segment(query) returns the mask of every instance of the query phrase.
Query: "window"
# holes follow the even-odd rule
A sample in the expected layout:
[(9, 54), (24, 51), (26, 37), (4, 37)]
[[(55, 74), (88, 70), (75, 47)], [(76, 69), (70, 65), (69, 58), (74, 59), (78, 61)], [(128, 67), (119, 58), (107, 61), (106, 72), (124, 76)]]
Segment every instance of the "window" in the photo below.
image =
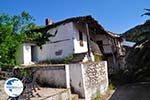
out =
[(80, 30), (79, 33), (80, 46), (83, 46), (83, 34)]

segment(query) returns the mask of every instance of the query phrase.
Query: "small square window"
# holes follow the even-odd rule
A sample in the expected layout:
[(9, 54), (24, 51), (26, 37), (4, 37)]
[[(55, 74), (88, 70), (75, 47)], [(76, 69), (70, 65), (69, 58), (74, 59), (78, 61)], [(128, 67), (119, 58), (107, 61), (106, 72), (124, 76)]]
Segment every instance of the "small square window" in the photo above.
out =
[(79, 33), (80, 46), (84, 46), (83, 43), (83, 34), (80, 30)]

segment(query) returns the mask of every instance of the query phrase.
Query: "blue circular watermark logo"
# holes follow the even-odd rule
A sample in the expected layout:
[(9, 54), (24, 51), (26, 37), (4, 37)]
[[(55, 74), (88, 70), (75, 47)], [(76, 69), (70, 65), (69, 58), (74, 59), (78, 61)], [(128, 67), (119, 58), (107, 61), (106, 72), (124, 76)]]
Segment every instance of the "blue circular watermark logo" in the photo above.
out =
[(7, 94), (12, 97), (16, 97), (20, 95), (23, 91), (23, 83), (17, 78), (11, 78), (7, 80), (6, 81), (4, 85), (4, 89), (6, 93)]

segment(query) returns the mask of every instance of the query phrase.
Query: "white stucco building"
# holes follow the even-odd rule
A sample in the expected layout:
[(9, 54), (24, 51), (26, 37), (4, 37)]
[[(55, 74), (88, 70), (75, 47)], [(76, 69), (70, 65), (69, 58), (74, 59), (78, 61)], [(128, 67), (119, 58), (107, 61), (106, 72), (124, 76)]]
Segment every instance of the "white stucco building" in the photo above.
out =
[[(50, 41), (43, 45), (42, 44), (42, 48), (41, 48), (35, 44), (31, 42), (25, 43), (24, 42), (20, 48), (20, 52), (19, 50), (20, 56), (19, 54), (17, 62), (22, 64), (29, 65), (27, 64), (32, 64), (32, 62), (36, 62), (48, 60), (55, 59), (62, 59), (72, 54), (86, 53), (88, 52), (87, 35), (86, 33), (79, 30), (72, 21), (68, 22), (65, 22), (52, 28), (49, 28), (46, 32), (46, 34), (50, 34), (54, 35), (53, 37), (49, 37), (49, 39)], [(47, 27), (51, 26), (50, 24), (49, 26), (45, 26)]]
[[(90, 16), (82, 16), (84, 17), (79, 17), (71, 18), (55, 23), (53, 23), (49, 20), (46, 21), (47, 25), (44, 27), (39, 29), (33, 30), (31, 31), (41, 32), (44, 34), (52, 35), (52, 37), (49, 37), (49, 41), (45, 44), (42, 45), (41, 48), (34, 43), (27, 42), (23, 43), (19, 50), (19, 55), (17, 58), (17, 62), (20, 64), (24, 64), (26, 65), (31, 64), (34, 62), (38, 62), (42, 61), (58, 59), (62, 59), (70, 55), (74, 54), (78, 55), (82, 55), (82, 61), (86, 62), (86, 61), (90, 60), (94, 61), (94, 54), (102, 55), (107, 54), (111, 54), (111, 61), (116, 61), (116, 59), (114, 55), (113, 56), (115, 47), (119, 44), (115, 44), (115, 41), (116, 40), (118, 40), (119, 37), (116, 36), (111, 34), (102, 27), (95, 19)], [(109, 63), (112, 64), (114, 63)], [(117, 41), (117, 42), (121, 41)]]

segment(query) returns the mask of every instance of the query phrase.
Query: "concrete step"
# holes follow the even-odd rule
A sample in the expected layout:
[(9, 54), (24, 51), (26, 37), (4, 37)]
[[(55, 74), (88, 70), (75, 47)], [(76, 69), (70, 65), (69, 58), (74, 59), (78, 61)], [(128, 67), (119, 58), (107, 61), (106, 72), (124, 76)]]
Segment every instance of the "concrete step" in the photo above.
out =
[(69, 100), (70, 98), (70, 89), (65, 89), (51, 88), (39, 88), (41, 89), (36, 92), (41, 96), (39, 98), (38, 96), (30, 98), (30, 100)]
[(71, 94), (71, 100), (78, 100), (79, 98), (78, 94)]

